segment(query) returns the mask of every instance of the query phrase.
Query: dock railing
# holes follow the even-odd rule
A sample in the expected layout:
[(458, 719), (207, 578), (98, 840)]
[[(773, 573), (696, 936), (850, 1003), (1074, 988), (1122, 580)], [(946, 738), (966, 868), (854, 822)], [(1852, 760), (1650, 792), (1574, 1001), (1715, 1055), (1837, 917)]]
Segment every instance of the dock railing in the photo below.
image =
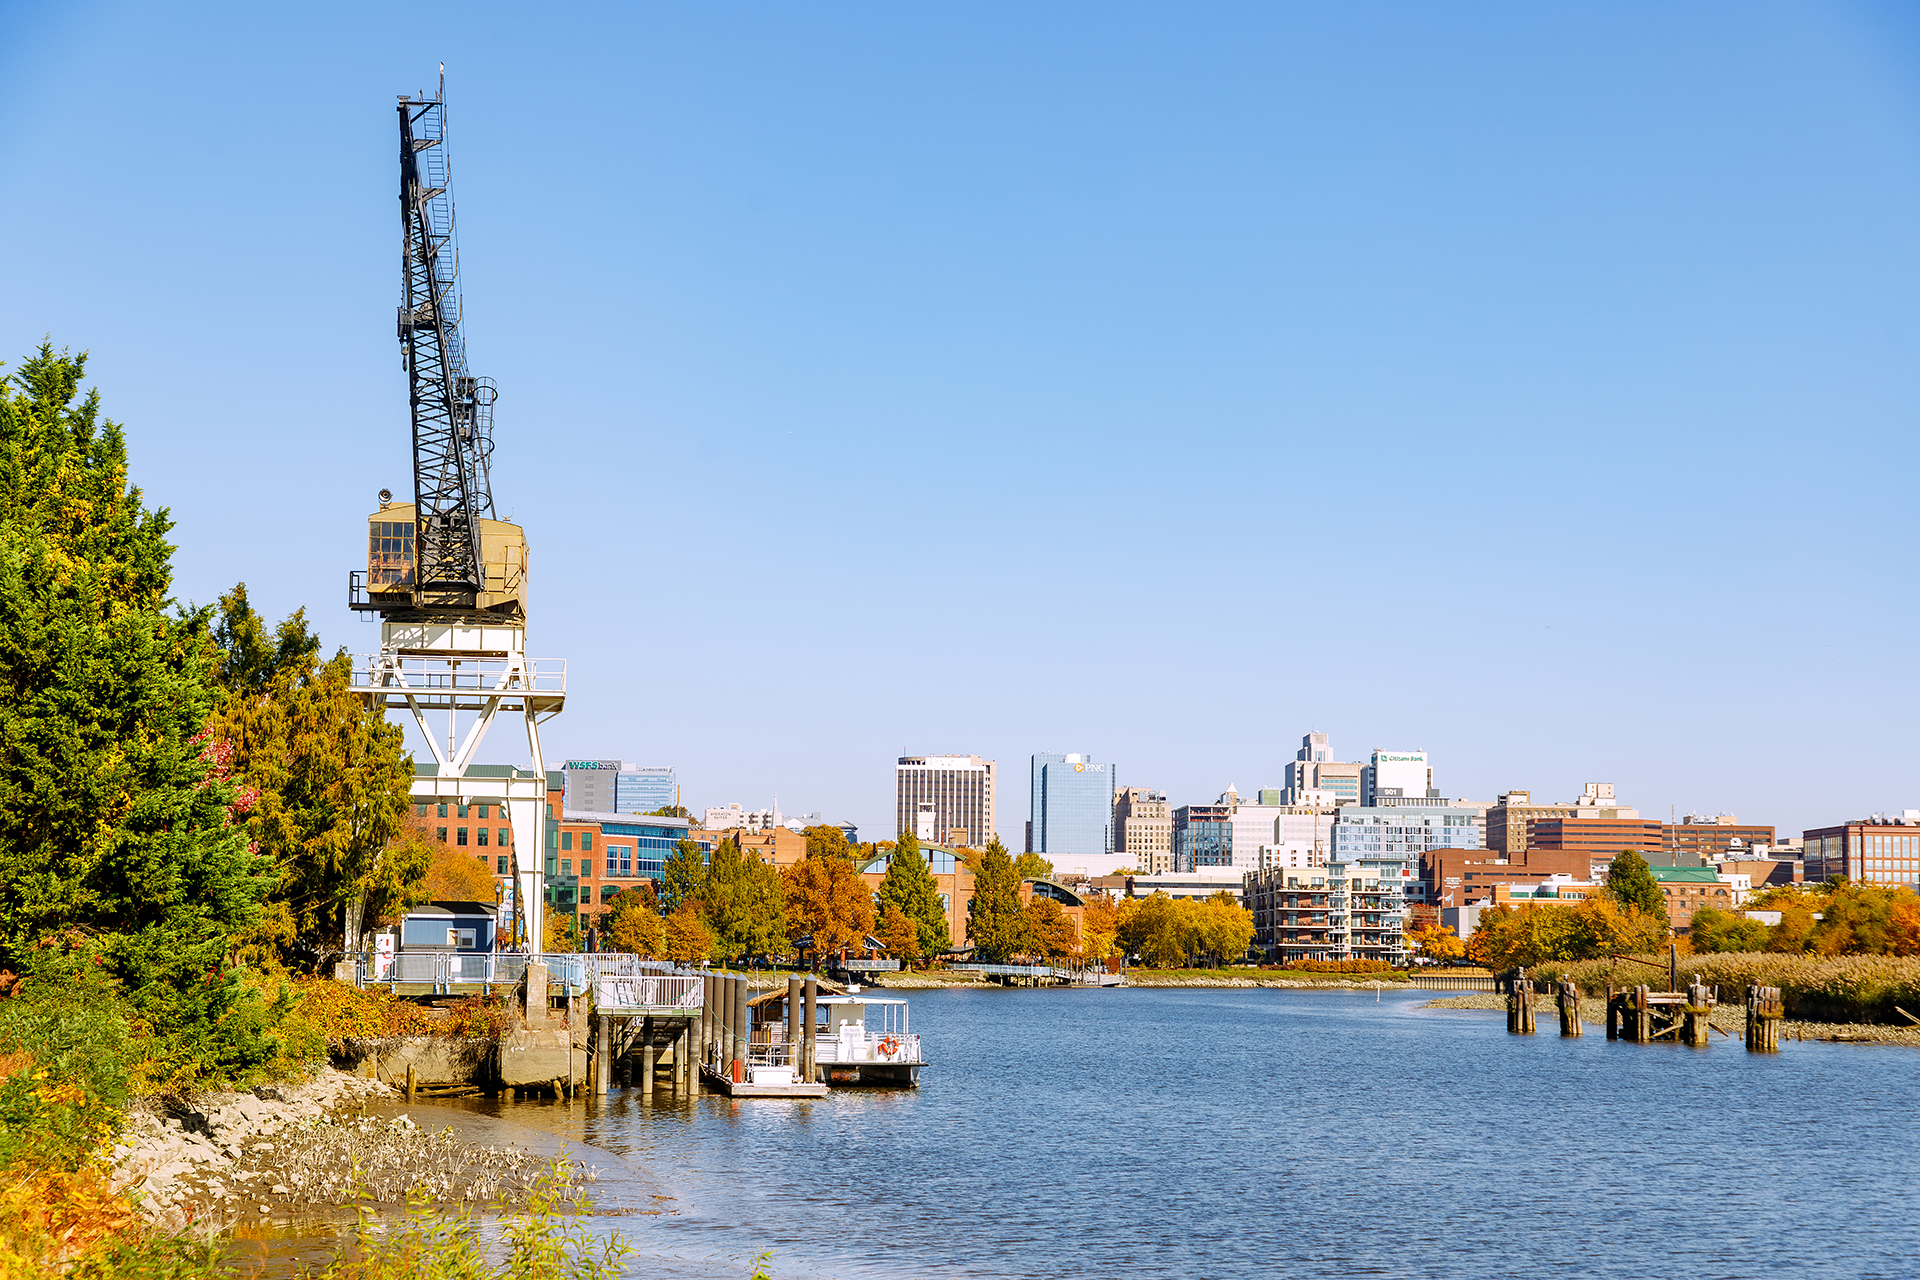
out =
[[(449, 994), (456, 988), (488, 989), (521, 982), (530, 958), (520, 953), (480, 952), (401, 952), (388, 957), (362, 952), (350, 957), (358, 985), (421, 986), (430, 988), (432, 994)], [(684, 1008), (685, 990), (692, 989), (693, 1008), (699, 1008), (700, 980), (693, 971), (669, 962), (647, 960), (625, 953), (550, 953), (541, 957), (549, 971), (549, 981), (579, 996), (595, 988), (604, 979), (673, 978), (678, 985), (657, 988), (661, 992), (673, 991), (672, 1003), (651, 1007)]]
[[(858, 1040), (849, 1044), (837, 1037), (820, 1035), (815, 1042), (815, 1062), (823, 1064), (873, 1063), (884, 1064), (917, 1064), (923, 1061), (920, 1055), (920, 1037), (916, 1034), (885, 1035), (869, 1031)], [(892, 1042), (892, 1053), (883, 1051), (881, 1042)], [(785, 1049), (778, 1045), (761, 1047), (773, 1049)]]

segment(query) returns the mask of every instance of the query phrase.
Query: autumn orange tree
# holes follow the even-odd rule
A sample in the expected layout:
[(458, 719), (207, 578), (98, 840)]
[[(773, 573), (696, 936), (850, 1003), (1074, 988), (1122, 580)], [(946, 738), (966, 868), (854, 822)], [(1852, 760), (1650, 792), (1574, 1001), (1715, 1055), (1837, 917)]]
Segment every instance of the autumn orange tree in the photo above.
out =
[(830, 826), (809, 828), (807, 857), (781, 873), (786, 912), (792, 934), (811, 935), (813, 951), (822, 953), (861, 945), (873, 926), (872, 895), (856, 868), (843, 832)]
[(444, 842), (430, 841), (409, 831), (408, 835), (417, 839), (417, 846), (425, 849), (429, 861), (419, 892), (424, 901), (451, 901), (493, 903), (496, 897), (494, 873), (488, 865), (488, 855), (474, 855)]
[(1073, 922), (1060, 902), (1052, 898), (1036, 895), (1024, 910), (1026, 940), (1032, 951), (1047, 959), (1059, 959), (1074, 954), (1078, 949), (1079, 942)]
[(1437, 924), (1418, 926), (1408, 933), (1407, 938), (1419, 955), (1431, 961), (1442, 962), (1460, 959), (1466, 955), (1466, 943), (1452, 930)]
[(875, 934), (889, 954), (907, 964), (923, 957), (919, 925), (896, 905), (886, 903)]

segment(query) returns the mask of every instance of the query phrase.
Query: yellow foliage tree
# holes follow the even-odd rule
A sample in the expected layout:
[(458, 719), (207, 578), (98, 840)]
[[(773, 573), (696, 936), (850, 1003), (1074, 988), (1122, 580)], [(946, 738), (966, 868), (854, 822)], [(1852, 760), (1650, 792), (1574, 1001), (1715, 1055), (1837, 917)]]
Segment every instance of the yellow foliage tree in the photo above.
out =
[(628, 891), (616, 897), (611, 911), (607, 939), (611, 950), (646, 957), (658, 957), (664, 949), (664, 924), (653, 905), (652, 895)]
[(715, 946), (715, 936), (702, 919), (697, 905), (686, 901), (664, 921), (662, 950), (666, 959), (677, 962), (686, 963), (709, 958)]
[(1048, 897), (1037, 896), (1023, 909), (1027, 918), (1025, 932), (1035, 950), (1046, 959), (1058, 959), (1074, 954), (1078, 949), (1078, 941), (1073, 922), (1060, 902)]
[(1103, 961), (1116, 953), (1119, 916), (1119, 909), (1112, 900), (1104, 896), (1095, 896), (1088, 901), (1082, 921), (1082, 952), (1089, 961)]
[(431, 860), (421, 887), (428, 901), (453, 901), (491, 903), (495, 901), (495, 879), (486, 855), (475, 855), (444, 842), (425, 841)]
[(1465, 958), (1467, 945), (1452, 930), (1436, 924), (1413, 929), (1408, 935), (1408, 939), (1420, 956), (1432, 961), (1443, 962)]

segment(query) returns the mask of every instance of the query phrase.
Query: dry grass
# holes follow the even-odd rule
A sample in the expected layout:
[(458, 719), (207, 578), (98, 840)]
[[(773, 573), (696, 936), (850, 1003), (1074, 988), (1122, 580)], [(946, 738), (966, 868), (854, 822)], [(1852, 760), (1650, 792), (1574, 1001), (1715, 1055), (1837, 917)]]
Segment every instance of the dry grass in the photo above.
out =
[[(1779, 986), (1789, 1018), (1818, 1023), (1913, 1025), (1897, 1011), (1901, 1007), (1920, 1015), (1920, 958), (1873, 955), (1828, 957), (1760, 952), (1698, 954), (1681, 958), (1679, 972), (1683, 984), (1696, 974), (1709, 986), (1719, 986), (1728, 1002), (1740, 1002), (1748, 985)], [(1653, 967), (1609, 960), (1540, 965), (1534, 972), (1539, 980), (1574, 980), (1586, 990), (1642, 983), (1664, 985)], [(1665, 956), (1649, 955), (1638, 958), (1666, 969)]]

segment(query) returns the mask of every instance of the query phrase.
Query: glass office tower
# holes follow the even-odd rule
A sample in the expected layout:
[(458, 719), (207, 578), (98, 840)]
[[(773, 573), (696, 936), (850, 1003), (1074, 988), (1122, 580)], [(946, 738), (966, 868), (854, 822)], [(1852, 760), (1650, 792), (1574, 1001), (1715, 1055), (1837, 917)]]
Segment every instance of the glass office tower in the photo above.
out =
[(648, 814), (677, 804), (678, 785), (674, 767), (638, 767), (624, 765), (615, 776), (615, 803), (613, 812), (630, 815)]
[(1057, 863), (1063, 858), (1098, 857), (1113, 851), (1115, 765), (1099, 765), (1078, 753), (1041, 753), (1031, 756), (1029, 849)]

